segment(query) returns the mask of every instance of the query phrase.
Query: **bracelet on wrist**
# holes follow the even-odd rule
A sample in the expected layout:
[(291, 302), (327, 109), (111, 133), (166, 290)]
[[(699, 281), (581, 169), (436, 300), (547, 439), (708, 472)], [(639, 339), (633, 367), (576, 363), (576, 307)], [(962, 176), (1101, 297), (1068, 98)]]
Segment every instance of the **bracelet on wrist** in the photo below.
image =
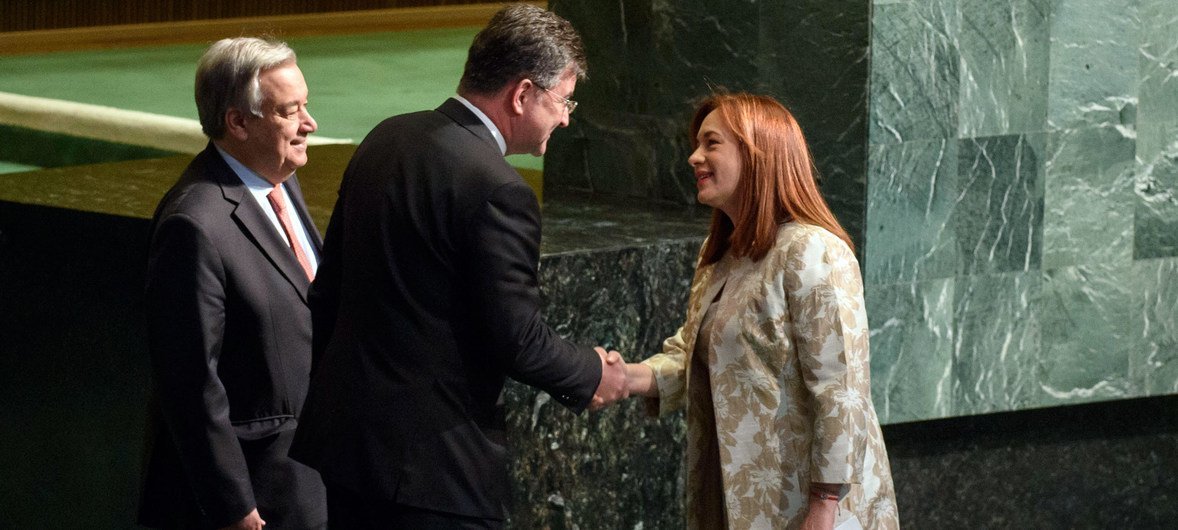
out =
[(822, 491), (810, 490), (810, 497), (819, 500), (829, 500), (833, 501), (838, 502), (840, 499), (838, 495)]

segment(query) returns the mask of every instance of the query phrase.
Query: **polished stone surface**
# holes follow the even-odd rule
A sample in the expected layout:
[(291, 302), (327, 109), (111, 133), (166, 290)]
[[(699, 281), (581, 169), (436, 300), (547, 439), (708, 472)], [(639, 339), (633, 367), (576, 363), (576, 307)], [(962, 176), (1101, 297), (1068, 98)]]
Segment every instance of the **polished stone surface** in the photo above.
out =
[(1139, 110), (1138, 122), (1142, 124), (1169, 123), (1178, 122), (1178, 34), (1175, 30), (1175, 6), (1171, 0), (1138, 0), (1141, 25), (1140, 50), (1141, 82), (1138, 88)]
[(553, 136), (545, 162), (548, 189), (573, 189), (680, 204), (694, 204), (696, 191), (686, 159), (690, 153), (687, 131), (696, 101), (716, 91), (748, 91), (773, 95), (793, 110), (809, 140), (826, 195), (856, 241), (863, 241), (866, 182), (866, 155), (869, 5), (864, 2), (804, 0), (792, 2), (710, 2), (699, 0), (637, 3), (615, 0), (596, 3), (552, 1), (549, 7), (572, 22), (586, 40), (590, 79), (578, 84), (577, 98), (582, 104), (565, 134)]
[(960, 30), (958, 45), (960, 56), (960, 89), (958, 135), (962, 137), (994, 136), (1042, 131), (1047, 117), (1048, 98), (1049, 22), (1053, 0), (1011, 0), (1000, 2), (989, 0), (959, 0)]
[[(1051, 50), (1048, 95), (1048, 124), (1051, 129), (1122, 125), (1131, 128), (1135, 121), (1138, 87), (1140, 83), (1140, 59), (1141, 21), (1138, 0), (1083, 0), (1066, 2), (1052, 2), (1051, 25)], [(1168, 16), (1172, 17), (1178, 7), (1170, 3)]]
[(1137, 153), (1136, 200), (1133, 256), (1137, 259), (1178, 256), (1178, 139), (1178, 122), (1144, 125), (1139, 134)]
[(1046, 271), (1043, 279), (1038, 321), (1041, 329), (1041, 351), (1035, 370), (1042, 394), (1037, 401), (1041, 405), (1046, 405), (1117, 399), (1148, 394), (1129, 390), (1142, 388), (1141, 383), (1130, 380), (1130, 354), (1142, 350), (1143, 320), (1140, 313), (1144, 304), (1127, 267), (1109, 264), (1068, 267)]
[[(517, 528), (673, 528), (681, 525), (683, 486), (677, 475), (684, 448), (684, 424), (680, 415), (655, 421), (645, 418), (637, 400), (600, 412), (575, 417), (543, 393), (513, 382), (507, 391), (509, 432), (514, 457), (511, 470), (515, 487), (511, 526)], [(542, 262), (541, 282), (544, 287), (546, 321), (564, 336), (584, 344), (601, 344), (621, 351), (629, 361), (637, 361), (659, 351), (662, 341), (679, 327), (684, 316), (689, 281), (701, 239), (697, 238), (603, 251), (569, 253), (546, 257)]]
[(901, 422), (953, 416), (953, 373), (955, 348), (954, 333), (954, 291), (956, 284), (953, 279), (938, 279), (920, 282), (867, 286), (865, 293), (868, 312), (872, 315), (870, 341), (872, 353), (871, 360), (872, 396), (878, 415), (886, 422)]
[(1178, 513), (1178, 397), (1168, 396), (884, 426), (883, 430), (893, 473), (901, 522), (907, 528), (1172, 529)]
[(1140, 321), (1143, 345), (1129, 353), (1130, 380), (1142, 388), (1138, 395), (1154, 395), (1178, 394), (1178, 261), (1171, 259), (1150, 259), (1136, 262), (1129, 272), (1134, 295), (1140, 297), (1144, 307), (1133, 308), (1135, 320)]
[(957, 177), (958, 200), (953, 215), (959, 261), (958, 273), (964, 275), (1039, 269), (1041, 261), (1043, 195), (1044, 134), (965, 139), (960, 142)]
[[(872, 330), (874, 394), (883, 422), (900, 422), (1175, 393), (1178, 388), (1178, 342), (1171, 321), (1178, 298), (1169, 275), (1178, 259), (1178, 129), (1177, 4), (1163, 0), (998, 0), (875, 0), (872, 18), (870, 118), (864, 272)], [(928, 360), (925, 373), (912, 368), (914, 355)]]
[(1040, 390), (1035, 368), (1040, 359), (1041, 333), (1038, 294), (1041, 290), (1042, 278), (1036, 273), (999, 273), (995, 274), (979, 274), (958, 278), (955, 283), (952, 382), (952, 416), (1032, 408), (1038, 405)]
[(956, 44), (957, 32), (956, 0), (930, 0), (926, 1), (876, 4), (872, 14), (871, 60), (869, 113), (870, 119), (870, 143), (877, 144), (951, 138), (955, 137), (958, 125), (960, 51)]
[[(957, 232), (952, 222), (956, 204), (960, 198), (958, 190), (958, 142), (954, 140), (932, 140), (872, 145), (869, 160), (868, 190), (866, 214), (868, 221), (864, 266), (864, 280), (868, 286), (953, 277), (956, 273), (958, 258)], [(919, 227), (919, 230), (904, 230), (899, 227)]]
[(1116, 128), (1067, 129), (1049, 133), (1045, 171), (1043, 246), (1043, 267), (1047, 269), (1077, 265), (1104, 264), (1129, 265), (1133, 256), (1135, 197), (1134, 193), (1136, 144), (1133, 137)]

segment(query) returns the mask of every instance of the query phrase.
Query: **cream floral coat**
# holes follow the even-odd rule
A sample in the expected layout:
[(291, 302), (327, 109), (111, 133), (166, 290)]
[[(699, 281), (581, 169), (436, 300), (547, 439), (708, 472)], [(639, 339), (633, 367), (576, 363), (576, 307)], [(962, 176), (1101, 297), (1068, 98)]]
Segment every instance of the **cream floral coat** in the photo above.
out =
[[(849, 492), (841, 501), (837, 526), (853, 517), (866, 529), (898, 529), (898, 520), (888, 459), (870, 393), (868, 328), (858, 261), (845, 243), (821, 227), (788, 222), (779, 228), (775, 247), (759, 262), (726, 256), (713, 265), (696, 267), (685, 324), (663, 344), (663, 352), (642, 362), (654, 370), (659, 391), (658, 412), (664, 414), (685, 406), (692, 389), (687, 389), (688, 371), (704, 311), (723, 286), (723, 294), (716, 306), (708, 361), (728, 528), (797, 528), (805, 515), (810, 482), (851, 484)], [(692, 474), (693, 448), (713, 425), (700, 425), (688, 410), (688, 492), (701, 478)], [(688, 513), (694, 503), (689, 493)], [(689, 515), (688, 527), (697, 526)]]

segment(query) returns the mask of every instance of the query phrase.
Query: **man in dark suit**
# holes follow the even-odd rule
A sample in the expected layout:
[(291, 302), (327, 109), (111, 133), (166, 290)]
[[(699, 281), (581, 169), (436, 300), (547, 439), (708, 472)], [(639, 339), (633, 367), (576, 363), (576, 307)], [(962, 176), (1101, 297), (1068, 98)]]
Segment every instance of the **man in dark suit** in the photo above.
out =
[(284, 44), (249, 37), (214, 42), (201, 59), (196, 73), (196, 99), (203, 130), (211, 140), (160, 203), (153, 219), (146, 291), (150, 356), (154, 383), (149, 454), (139, 516), (141, 525), (166, 528), (300, 529), (326, 527), (325, 490), (317, 472), (289, 458), (288, 451), (307, 390), (311, 363), (311, 318), (307, 297), (321, 249), (321, 239), (307, 212), (294, 170), (307, 163), (307, 135), (318, 127), (306, 108), (308, 90), (292, 50)]
[(507, 377), (539, 388), (573, 411), (625, 396), (623, 365), (616, 353), (577, 346), (560, 338), (542, 319), (538, 280), (540, 213), (536, 196), (503, 156), (512, 153), (542, 154), (552, 130), (565, 125), (575, 105), (569, 98), (586, 67), (580, 38), (568, 22), (545, 10), (523, 3), (502, 9), (474, 39), (457, 95), (434, 110), (392, 117), (376, 127), (361, 144), (346, 170), (327, 234), (322, 269), (312, 289), (316, 363), (306, 407), (290, 454), (320, 471), (326, 485), (331, 525), (343, 528), (501, 528), (508, 489), (504, 411), (500, 395)]

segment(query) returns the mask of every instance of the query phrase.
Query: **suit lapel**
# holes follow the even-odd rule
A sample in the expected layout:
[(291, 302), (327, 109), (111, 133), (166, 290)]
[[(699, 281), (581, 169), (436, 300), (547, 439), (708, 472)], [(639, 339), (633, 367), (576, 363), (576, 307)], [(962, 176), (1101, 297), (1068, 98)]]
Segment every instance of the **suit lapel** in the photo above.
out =
[[(278, 233), (257, 202), (250, 194), (246, 186), (219, 155), (215, 152), (218, 177), (225, 200), (233, 204), (232, 217), (243, 232), (255, 245), (266, 259), (295, 289), (301, 299), (305, 302), (310, 283), (290, 248)], [(301, 194), (299, 201), (301, 205)]]

